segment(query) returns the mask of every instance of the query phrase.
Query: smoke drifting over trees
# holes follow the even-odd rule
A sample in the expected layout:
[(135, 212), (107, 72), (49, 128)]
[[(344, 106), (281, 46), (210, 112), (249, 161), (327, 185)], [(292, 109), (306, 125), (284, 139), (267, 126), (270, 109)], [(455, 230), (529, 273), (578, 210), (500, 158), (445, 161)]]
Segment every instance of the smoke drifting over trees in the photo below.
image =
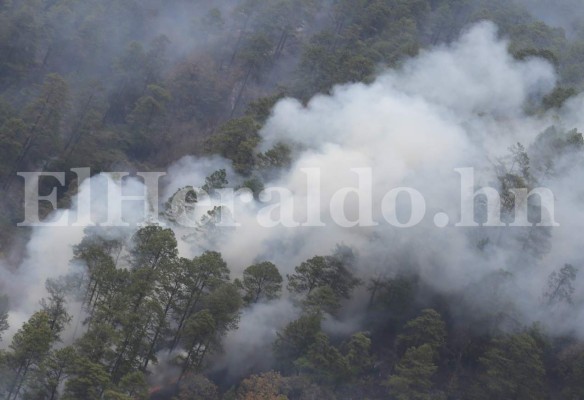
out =
[[(366, 398), (377, 399), (575, 399), (583, 397), (584, 286), (579, 238), (582, 222), (583, 136), (584, 26), (576, 11), (580, 2), (419, 0), (347, 1), (274, 0), (266, 1), (56, 1), (16, 0), (0, 5), (0, 168), (2, 192), (0, 217), (0, 397), (8, 399), (143, 399), (147, 398), (256, 399)], [(129, 202), (120, 210), (128, 220), (153, 222), (121, 226), (16, 227), (23, 218), (23, 185), (17, 171), (67, 171), (64, 182), (41, 178), (41, 195), (57, 189), (58, 211), (41, 201), (43, 221), (112, 221), (111, 193), (141, 195), (146, 190), (142, 179), (104, 171), (166, 171), (151, 209), (160, 213), (144, 217), (142, 205)], [(478, 224), (456, 226), (464, 217), (464, 186), (471, 173), (471, 191), (490, 186), (500, 193), (500, 216), (504, 224), (519, 220), (523, 205), (533, 226), (480, 226), (491, 219), (493, 210), (481, 195), (473, 199)], [(396, 198), (396, 207), (386, 208), (387, 194), (398, 188), (413, 188), (423, 196), (426, 211), (416, 226), (402, 227), (415, 212), (405, 192)], [(219, 221), (230, 213), (217, 199), (225, 188), (238, 189), (231, 216), (240, 226), (223, 228)], [(552, 211), (533, 195), (522, 205), (513, 190), (549, 189), (555, 203)], [(197, 187), (212, 195), (200, 216), (208, 224), (188, 228), (184, 214), (205, 202)], [(92, 175), (84, 180), (69, 170), (89, 166)], [(536, 226), (552, 213), (559, 226)], [(80, 204), (91, 197), (91, 216)]]

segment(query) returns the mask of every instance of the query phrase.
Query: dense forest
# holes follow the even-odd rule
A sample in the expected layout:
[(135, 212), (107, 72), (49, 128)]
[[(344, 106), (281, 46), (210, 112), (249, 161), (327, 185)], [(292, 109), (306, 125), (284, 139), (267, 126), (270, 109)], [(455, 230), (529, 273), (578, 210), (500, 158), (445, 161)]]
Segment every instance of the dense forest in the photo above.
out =
[[(0, 0), (0, 365), (0, 398), (8, 400), (162, 399), (239, 400), (386, 399), (399, 400), (461, 399), (584, 400), (584, 279), (581, 249), (584, 153), (584, 4), (577, 0), (143, 0)], [(442, 229), (424, 224), (415, 228), (375, 227), (222, 228), (218, 222), (225, 209), (214, 205), (202, 217), (205, 223), (190, 230), (180, 223), (183, 211), (199, 202), (197, 186), (215, 199), (224, 188), (247, 189), (253, 197), (240, 213), (249, 221), (272, 186), (288, 187), (296, 200), (308, 197), (299, 184), (304, 166), (322, 168), (326, 196), (335, 188), (356, 184), (340, 172), (369, 165), (375, 170), (374, 188), (413, 186), (437, 200), (427, 206), (432, 212), (459, 208), (461, 179), (454, 169), (475, 166), (477, 186), (494, 186), (501, 193), (500, 214), (506, 223), (517, 216), (516, 189), (552, 188), (560, 227), (537, 226), (517, 227), (492, 226), (480, 198), (477, 207), (481, 226)], [(42, 177), (39, 190), (47, 196), (55, 187), (59, 211), (40, 201), (40, 214), (48, 221), (72, 208), (90, 187), (97, 202), (107, 185), (122, 185), (108, 171), (168, 171), (161, 181), (158, 223), (60, 228), (18, 227), (25, 213), (23, 171), (66, 171), (64, 182)], [(531, 199), (525, 209), (543, 215), (543, 205)], [(71, 169), (90, 167), (90, 176), (83, 182)]]

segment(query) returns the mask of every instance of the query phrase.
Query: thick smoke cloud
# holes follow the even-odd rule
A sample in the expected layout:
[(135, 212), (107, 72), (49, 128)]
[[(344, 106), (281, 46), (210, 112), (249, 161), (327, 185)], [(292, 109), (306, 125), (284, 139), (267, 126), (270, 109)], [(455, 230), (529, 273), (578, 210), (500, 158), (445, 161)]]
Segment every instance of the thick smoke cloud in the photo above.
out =
[[(508, 147), (517, 142), (530, 143), (552, 120), (547, 117), (526, 117), (524, 106), (554, 88), (555, 77), (552, 67), (541, 60), (515, 61), (506, 51), (507, 42), (497, 39), (495, 26), (485, 23), (473, 28), (452, 46), (432, 50), (409, 62), (400, 71), (388, 71), (370, 85), (358, 84), (337, 87), (332, 96), (317, 96), (304, 106), (294, 99), (286, 99), (277, 104), (262, 133), (266, 148), (280, 141), (288, 142), (301, 148), (295, 163), (289, 172), (270, 185), (288, 188), (293, 192), (298, 221), (306, 220), (306, 181), (302, 168), (319, 168), (322, 176), (321, 215), (327, 226), (322, 228), (269, 229), (261, 230), (249, 223), (226, 238), (222, 247), (228, 256), (232, 245), (249, 249), (243, 256), (239, 251), (231, 257), (247, 263), (262, 254), (279, 253), (280, 265), (289, 269), (308, 256), (332, 249), (340, 242), (359, 248), (363, 245), (367, 251), (358, 251), (363, 256), (374, 250), (368, 247), (372, 237), (392, 238), (396, 251), (417, 238), (421, 229), (426, 235), (435, 233), (438, 239), (448, 237), (448, 247), (456, 246), (457, 238), (466, 241), (464, 231), (453, 229), (448, 234), (421, 226), (417, 229), (395, 229), (384, 223), (381, 208), (382, 197), (392, 189), (403, 186), (413, 187), (425, 195), (430, 215), (432, 210), (444, 210), (455, 222), (460, 204), (460, 178), (454, 168), (476, 167), (478, 183), (488, 184), (494, 179), (490, 167), (495, 158), (506, 154)], [(373, 204), (373, 220), (380, 222), (380, 226), (369, 229), (345, 229), (331, 222), (329, 204), (334, 193), (343, 187), (356, 187), (356, 175), (350, 168), (372, 168), (374, 195), (361, 201)], [(358, 205), (351, 198), (347, 205), (348, 214), (355, 213)], [(245, 234), (244, 229), (252, 229), (254, 234)], [(287, 243), (273, 253), (280, 243)], [(425, 239), (427, 248), (433, 245)], [(454, 251), (459, 255), (466, 252)]]
[[(534, 255), (525, 247), (525, 228), (461, 228), (452, 226), (460, 219), (460, 176), (454, 169), (475, 167), (476, 186), (498, 185), (495, 165), (509, 153), (508, 148), (520, 141), (529, 151), (540, 133), (560, 120), (569, 129), (582, 127), (583, 96), (574, 99), (558, 112), (535, 114), (527, 112), (555, 87), (557, 77), (551, 65), (541, 59), (515, 60), (507, 51), (508, 42), (498, 37), (495, 25), (485, 22), (472, 27), (454, 44), (425, 51), (396, 70), (384, 72), (372, 84), (351, 84), (337, 87), (330, 96), (318, 95), (305, 105), (291, 98), (279, 101), (261, 133), (265, 150), (278, 142), (291, 144), (296, 158), (291, 168), (265, 186), (289, 189), (297, 222), (301, 223), (316, 215), (305, 204), (316, 201), (324, 227), (262, 227), (257, 221), (258, 212), (267, 206), (261, 203), (240, 204), (235, 211), (239, 228), (222, 230), (209, 242), (193, 242), (187, 228), (177, 228), (181, 255), (191, 257), (210, 247), (221, 252), (236, 276), (255, 261), (273, 261), (285, 275), (301, 262), (317, 254), (331, 254), (339, 243), (352, 247), (356, 256), (355, 273), (364, 280), (373, 277), (391, 277), (404, 270), (420, 274), (424, 284), (441, 293), (455, 293), (463, 296), (471, 308), (486, 311), (508, 300), (515, 304), (517, 318), (526, 323), (541, 319), (554, 333), (576, 332), (584, 336), (584, 315), (570, 308), (572, 318), (558, 318), (562, 313), (542, 307), (541, 295), (549, 274), (566, 263), (583, 266), (577, 238), (584, 218), (580, 205), (584, 192), (573, 184), (584, 177), (582, 160), (569, 156), (556, 160), (556, 174), (541, 175), (538, 184), (552, 189), (556, 198), (556, 220), (562, 225), (540, 240), (550, 244), (549, 251)], [(11, 323), (16, 327), (37, 304), (43, 279), (66, 273), (71, 253), (70, 247), (81, 239), (80, 229), (57, 234), (37, 228), (29, 245), (29, 256), (14, 276), (1, 278), (16, 281)], [(262, 358), (278, 330), (300, 312), (287, 295), (282, 300), (245, 309), (240, 329), (229, 334), (225, 341), (226, 353), (217, 364), (235, 375), (243, 370), (255, 353)], [(345, 228), (334, 224), (330, 204), (335, 192), (358, 184), (354, 168), (372, 169), (372, 193), (360, 197), (361, 204), (372, 204), (374, 226)], [(421, 192), (427, 202), (426, 218), (415, 227), (401, 229), (386, 223), (381, 211), (384, 194), (397, 187), (411, 187)], [(178, 189), (188, 185), (202, 185), (205, 176), (217, 168), (228, 168), (232, 185), (242, 180), (232, 173), (227, 162), (220, 159), (195, 159), (189, 156), (170, 166), (161, 197), (163, 203)], [(357, 313), (362, 309), (366, 296), (356, 296), (347, 317), (325, 323), (326, 330), (343, 332), (359, 328)], [(475, 290), (485, 277), (501, 269), (514, 273), (513, 282), (501, 288), (496, 300), (488, 290)], [(318, 168), (321, 175), (320, 200), (307, 187), (306, 168)], [(345, 209), (349, 220), (356, 218), (359, 205), (356, 196), (348, 196), (346, 204), (332, 210), (333, 214)], [(432, 218), (437, 212), (445, 212), (450, 218), (449, 227), (437, 228)], [(580, 274), (575, 305), (584, 301)], [(398, 216), (408, 215), (408, 206), (399, 201)], [(37, 294), (26, 301), (20, 300), (22, 292)], [(481, 251), (478, 243), (490, 243)]]
[[(568, 245), (577, 235), (576, 221), (581, 221), (577, 198), (569, 184), (582, 176), (581, 163), (570, 165), (566, 176), (547, 178), (538, 183), (553, 190), (558, 201), (557, 219), (567, 226), (554, 228), (550, 239), (551, 251), (545, 254), (532, 255), (525, 244), (530, 232), (520, 228), (438, 228), (426, 220), (415, 228), (399, 229), (384, 224), (380, 211), (383, 194), (394, 188), (404, 186), (416, 188), (425, 196), (430, 217), (439, 211), (447, 212), (452, 223), (458, 221), (460, 206), (460, 178), (454, 168), (474, 167), (477, 186), (498, 186), (494, 165), (509, 152), (509, 147), (520, 141), (528, 148), (546, 128), (558, 121), (555, 113), (530, 115), (526, 112), (555, 86), (556, 76), (551, 65), (537, 58), (519, 63), (507, 52), (507, 41), (498, 38), (496, 28), (488, 22), (472, 27), (457, 43), (424, 52), (399, 70), (386, 72), (370, 85), (356, 84), (337, 87), (331, 96), (317, 96), (305, 106), (293, 99), (285, 99), (277, 104), (262, 133), (265, 149), (279, 142), (287, 142), (298, 150), (296, 161), (290, 170), (270, 185), (290, 189), (298, 221), (305, 221), (308, 213), (305, 205), (311, 195), (307, 190), (305, 168), (318, 168), (322, 175), (320, 213), (326, 227), (262, 228), (253, 223), (257, 207), (238, 217), (243, 226), (221, 238), (216, 244), (230, 264), (239, 270), (256, 260), (272, 260), (287, 274), (302, 261), (316, 254), (330, 253), (339, 242), (352, 246), (358, 255), (358, 274), (364, 279), (381, 276), (390, 277), (405, 270), (416, 271), (428, 286), (442, 293), (456, 293), (463, 296), (470, 309), (481, 312), (507, 311), (524, 324), (542, 319), (554, 333), (584, 332), (581, 317), (560, 320), (557, 312), (542, 307), (542, 295), (549, 274), (566, 263), (581, 265), (582, 258), (575, 245)], [(341, 188), (357, 186), (356, 175), (349, 170), (366, 167), (373, 170), (373, 195), (360, 200), (373, 205), (375, 221), (380, 221), (380, 226), (368, 228), (341, 228), (331, 222), (329, 204), (333, 194)], [(254, 326), (253, 332), (243, 329), (231, 334), (228, 339), (229, 349), (261, 349), (255, 338), (273, 334), (282, 323), (278, 321)], [(515, 279), (501, 287), (496, 295), (488, 289), (476, 290), (488, 276), (500, 270), (512, 271)], [(562, 112), (568, 128), (581, 126), (576, 99)], [(228, 353), (231, 368), (237, 370), (245, 365), (233, 351)], [(254, 319), (266, 314), (264, 307), (246, 311), (246, 318)], [(358, 207), (355, 199), (350, 199), (345, 208), (353, 218)], [(478, 249), (480, 241), (491, 243), (484, 252)], [(569, 163), (568, 157), (557, 164)], [(580, 291), (576, 301), (583, 300)], [(272, 308), (282, 308), (280, 302)], [(352, 311), (360, 311), (357, 304)]]

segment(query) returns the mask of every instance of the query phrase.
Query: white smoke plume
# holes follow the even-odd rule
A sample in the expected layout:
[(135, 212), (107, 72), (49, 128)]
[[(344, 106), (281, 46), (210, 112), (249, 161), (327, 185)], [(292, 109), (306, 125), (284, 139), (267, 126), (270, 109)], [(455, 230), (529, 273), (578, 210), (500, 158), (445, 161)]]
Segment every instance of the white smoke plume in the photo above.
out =
[[(320, 215), (326, 227), (264, 228), (255, 223), (258, 210), (266, 205), (248, 206), (237, 218), (243, 226), (226, 234), (217, 242), (217, 248), (236, 272), (258, 259), (273, 261), (287, 274), (300, 262), (317, 254), (329, 254), (339, 242), (348, 244), (359, 253), (359, 277), (394, 276), (398, 271), (409, 268), (417, 271), (427, 285), (442, 293), (469, 293), (485, 276), (500, 270), (510, 271), (516, 276), (501, 296), (515, 303), (517, 317), (525, 324), (542, 319), (554, 333), (584, 332), (581, 316), (558, 320), (557, 314), (542, 307), (542, 294), (549, 274), (566, 263), (582, 266), (582, 257), (573, 241), (582, 222), (578, 204), (582, 194), (569, 184), (583, 174), (581, 162), (572, 166), (566, 176), (549, 178), (539, 183), (553, 190), (557, 200), (557, 219), (563, 227), (553, 228), (550, 253), (535, 258), (520, 244), (526, 232), (515, 228), (493, 229), (456, 228), (451, 225), (459, 219), (460, 199), (460, 178), (454, 168), (474, 167), (477, 186), (498, 185), (493, 166), (517, 141), (529, 147), (546, 128), (558, 122), (557, 113), (531, 114), (527, 112), (555, 87), (556, 75), (551, 65), (540, 59), (517, 61), (507, 52), (508, 42), (499, 38), (494, 24), (484, 22), (467, 31), (458, 42), (424, 52), (397, 70), (385, 72), (371, 84), (351, 84), (337, 87), (331, 95), (316, 96), (305, 106), (293, 98), (278, 102), (262, 133), (265, 149), (281, 141), (299, 149), (293, 167), (279, 179), (266, 185), (287, 188), (293, 195), (286, 200), (294, 203), (296, 221), (306, 221), (309, 213), (305, 206), (311, 193), (307, 188), (305, 168), (318, 168), (321, 173)], [(382, 196), (390, 190), (401, 186), (414, 187), (425, 196), (430, 218), (438, 211), (447, 212), (452, 223), (442, 230), (426, 220), (415, 228), (399, 229), (384, 223), (380, 212)], [(344, 228), (331, 222), (330, 200), (339, 189), (358, 185), (352, 168), (371, 168), (373, 172), (373, 196), (359, 199), (364, 203), (373, 205), (373, 220), (380, 221), (380, 226)], [(228, 349), (258, 348), (257, 337), (272, 337), (282, 321), (278, 319), (230, 334)], [(582, 127), (581, 99), (570, 102), (561, 113), (567, 128)], [(485, 311), (492, 305), (492, 293), (478, 293), (464, 296), (471, 305)], [(236, 370), (246, 365), (234, 351), (227, 352), (229, 366)], [(255, 320), (267, 314), (265, 307), (246, 311), (245, 318)], [(345, 208), (350, 219), (355, 217), (359, 205), (350, 196)], [(477, 249), (478, 241), (487, 239), (496, 244), (483, 252)], [(583, 301), (580, 279), (577, 301)], [(279, 302), (273, 306), (276, 311), (282, 307)]]
[[(514, 274), (512, 289), (503, 293), (516, 304), (518, 316), (525, 324), (540, 319), (555, 333), (575, 332), (584, 336), (584, 311), (572, 311), (571, 318), (561, 318), (541, 305), (541, 295), (549, 274), (566, 263), (584, 266), (578, 239), (584, 220), (581, 204), (584, 193), (577, 183), (584, 177), (583, 160), (566, 157), (556, 162), (558, 173), (542, 179), (538, 183), (553, 190), (556, 198), (556, 219), (562, 226), (551, 230), (550, 250), (534, 257), (519, 244), (525, 232), (514, 228), (461, 228), (452, 226), (460, 219), (460, 176), (454, 169), (474, 167), (477, 187), (498, 184), (493, 166), (518, 141), (529, 149), (542, 131), (561, 120), (566, 128), (583, 128), (584, 95), (572, 100), (562, 110), (536, 114), (528, 112), (557, 84), (553, 66), (540, 59), (516, 60), (507, 52), (508, 41), (499, 37), (495, 25), (484, 21), (465, 32), (456, 43), (424, 51), (396, 70), (383, 72), (372, 84), (350, 84), (336, 87), (331, 95), (318, 95), (305, 105), (293, 99), (280, 100), (262, 131), (264, 149), (283, 141), (294, 148), (295, 160), (291, 168), (265, 186), (289, 189), (298, 223), (316, 216), (306, 207), (307, 201), (317, 202), (324, 227), (261, 227), (256, 216), (267, 205), (259, 202), (239, 205), (235, 217), (241, 227), (223, 230), (211, 245), (180, 240), (180, 255), (191, 257), (210, 245), (222, 254), (237, 278), (245, 267), (259, 260), (275, 262), (283, 274), (291, 273), (299, 263), (316, 255), (330, 254), (339, 243), (350, 246), (357, 255), (357, 275), (366, 281), (369, 277), (392, 276), (404, 269), (414, 269), (428, 286), (441, 293), (463, 293), (493, 271), (508, 270)], [(81, 240), (81, 229), (57, 231), (36, 228), (28, 248), (28, 257), (13, 276), (0, 276), (14, 282), (12, 324), (15, 329), (30, 313), (42, 295), (43, 279), (67, 273), (72, 246)], [(229, 334), (225, 342), (226, 353), (220, 364), (236, 375), (253, 355), (264, 356), (276, 331), (299, 314), (287, 298), (245, 310), (238, 330)], [(377, 226), (344, 228), (332, 222), (330, 203), (337, 190), (358, 185), (353, 168), (372, 168), (372, 194), (360, 197), (361, 204), (371, 204)], [(427, 203), (426, 218), (414, 228), (396, 228), (385, 222), (381, 212), (382, 196), (396, 187), (411, 187), (421, 192)], [(170, 166), (161, 195), (161, 204), (180, 187), (202, 185), (205, 176), (219, 168), (228, 168), (231, 185), (240, 182), (224, 160), (187, 157)], [(307, 187), (306, 168), (319, 168), (321, 175), (320, 200)], [(357, 196), (348, 196), (347, 203), (332, 210), (332, 214), (345, 209), (348, 219), (355, 219), (359, 208)], [(329, 330), (347, 330), (347, 326), (359, 327), (355, 315), (325, 324)], [(488, 308), (490, 292), (464, 297), (477, 307)], [(431, 218), (438, 212), (445, 212), (450, 218), (449, 227), (437, 228)], [(584, 300), (584, 285), (582, 273), (577, 283), (576, 306)], [(476, 246), (482, 239), (492, 243), (482, 252)], [(184, 238), (189, 229), (177, 227), (177, 238)], [(408, 216), (408, 206), (400, 206), (396, 214)], [(22, 300), (21, 293), (31, 293), (30, 299)], [(361, 304), (353, 304), (350, 310), (359, 311)]]

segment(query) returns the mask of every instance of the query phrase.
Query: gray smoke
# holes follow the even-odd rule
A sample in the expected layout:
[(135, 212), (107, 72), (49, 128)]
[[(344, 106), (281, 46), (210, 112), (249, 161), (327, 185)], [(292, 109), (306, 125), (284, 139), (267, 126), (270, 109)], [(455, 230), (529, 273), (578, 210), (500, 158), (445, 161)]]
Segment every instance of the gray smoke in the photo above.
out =
[[(549, 245), (549, 250), (534, 254), (526, 248), (525, 230), (512, 228), (459, 228), (452, 226), (460, 217), (460, 178), (455, 168), (475, 167), (476, 186), (497, 185), (495, 164), (509, 153), (508, 148), (520, 141), (529, 150), (541, 132), (553, 125), (583, 129), (584, 95), (571, 100), (562, 110), (535, 114), (527, 112), (555, 87), (556, 75), (552, 66), (541, 59), (515, 60), (507, 50), (508, 42), (500, 38), (494, 25), (485, 21), (467, 30), (457, 42), (425, 51), (398, 69), (383, 72), (372, 84), (349, 84), (336, 87), (331, 95), (317, 95), (305, 105), (293, 99), (280, 100), (262, 131), (264, 150), (281, 141), (295, 148), (295, 160), (291, 168), (265, 186), (289, 189), (296, 221), (303, 222), (311, 216), (306, 202), (318, 200), (323, 227), (261, 227), (256, 217), (267, 205), (259, 202), (238, 205), (235, 216), (241, 227), (222, 230), (211, 240), (197, 241), (186, 228), (176, 228), (181, 255), (191, 257), (210, 247), (222, 253), (237, 278), (245, 267), (259, 260), (274, 261), (285, 275), (301, 262), (315, 255), (331, 254), (339, 243), (348, 245), (357, 253), (356, 270), (361, 279), (383, 276), (390, 277), (405, 269), (416, 271), (427, 286), (441, 293), (461, 293), (469, 304), (485, 312), (507, 300), (514, 304), (516, 317), (524, 323), (540, 320), (555, 334), (574, 332), (584, 337), (584, 307), (578, 307), (584, 300), (583, 275), (579, 275), (574, 307), (558, 312), (542, 306), (542, 293), (550, 273), (566, 263), (584, 266), (578, 239), (584, 219), (581, 203), (584, 193), (578, 182), (584, 177), (582, 158), (556, 156), (556, 173), (542, 175), (538, 184), (552, 189), (556, 198), (556, 220), (562, 225), (540, 240)], [(54, 230), (36, 229), (28, 248), (28, 257), (14, 275), (1, 277), (16, 282), (11, 323), (14, 329), (31, 313), (42, 294), (42, 280), (67, 272), (72, 246), (81, 239), (81, 229), (65, 228), (56, 235)], [(260, 368), (277, 331), (300, 312), (285, 294), (285, 299), (244, 309), (239, 329), (229, 334), (224, 343), (226, 352), (216, 364), (234, 375), (246, 370), (250, 361)], [(371, 168), (373, 192), (359, 200), (374, 207), (372, 217), (378, 226), (343, 228), (333, 222), (329, 204), (337, 190), (358, 185), (353, 168)], [(427, 217), (416, 227), (400, 229), (386, 224), (380, 209), (384, 194), (397, 187), (411, 187), (421, 192), (427, 203)], [(160, 201), (165, 202), (179, 187), (203, 185), (204, 177), (217, 168), (227, 168), (233, 186), (241, 182), (225, 160), (187, 157), (171, 166)], [(359, 296), (348, 306), (351, 315), (326, 321), (326, 330), (346, 333), (359, 328), (359, 314), (366, 296)], [(484, 278), (502, 269), (513, 273), (513, 279), (493, 300), (493, 293), (475, 290)], [(317, 168), (321, 171), (320, 200), (307, 187), (305, 168)], [(343, 208), (350, 220), (356, 217), (359, 206), (356, 196), (349, 196)], [(447, 213), (451, 222), (447, 228), (437, 228), (431, 219), (438, 211)], [(32, 293), (25, 302), (19, 294)], [(396, 214), (408, 213), (405, 205)], [(490, 243), (482, 251), (479, 243)]]
[(576, 31), (583, 29), (584, 25), (584, 3), (579, 0), (558, 0), (554, 1), (544, 0), (517, 0), (517, 2), (527, 8), (533, 16), (551, 26), (564, 29), (568, 36), (572, 35)]

